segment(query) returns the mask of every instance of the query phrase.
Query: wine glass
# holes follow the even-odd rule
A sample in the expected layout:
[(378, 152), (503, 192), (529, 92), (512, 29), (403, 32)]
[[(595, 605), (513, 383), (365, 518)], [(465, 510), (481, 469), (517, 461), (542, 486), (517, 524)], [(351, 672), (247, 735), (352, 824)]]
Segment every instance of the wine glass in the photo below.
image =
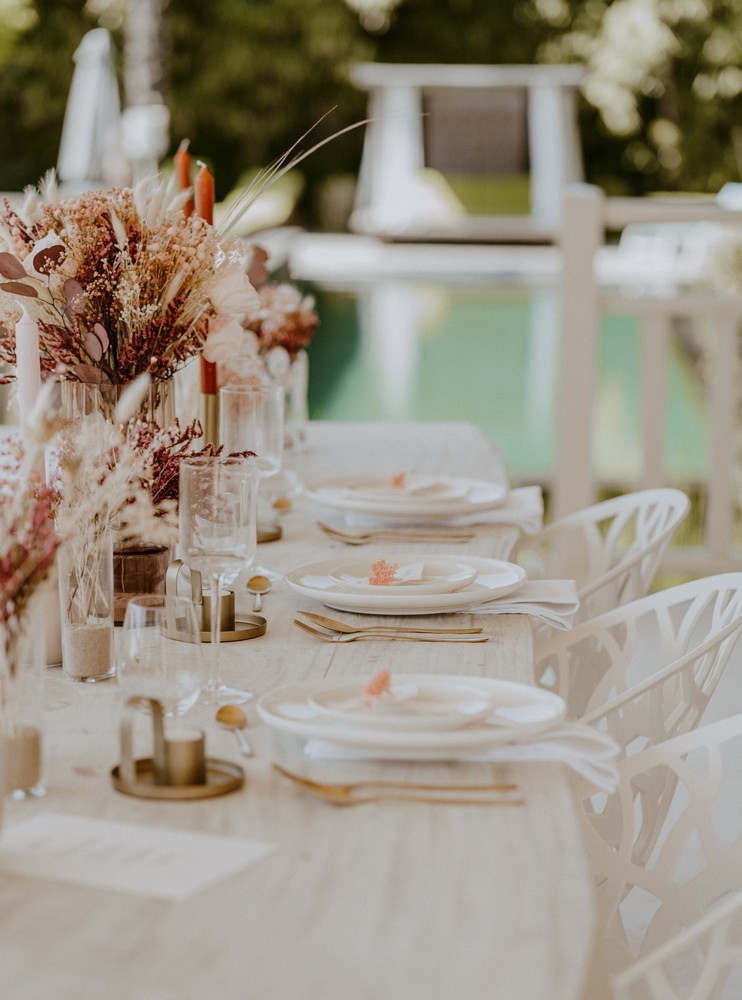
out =
[(117, 665), (118, 684), (128, 696), (138, 695), (155, 698), (159, 701), (166, 716), (182, 715), (197, 702), (204, 680), (199, 627), (192, 601), (183, 597), (156, 595), (146, 595), (129, 599), (125, 614), (121, 648)]
[(258, 477), (257, 460), (253, 457), (225, 456), (206, 456), (186, 459), (180, 465), (179, 526), (181, 548), (184, 560), (191, 570), (197, 570), (210, 581), (211, 597), (211, 665), (209, 678), (203, 690), (203, 700), (209, 704), (234, 704), (249, 700), (251, 693), (223, 684), (220, 673), (220, 624), (222, 590), (236, 580), (242, 570), (250, 567), (256, 555), (256, 504)]
[[(282, 468), (284, 444), (285, 399), (283, 386), (271, 384), (254, 385), (228, 384), (221, 387), (219, 407), (220, 419), (220, 443), (227, 454), (238, 454), (250, 450), (256, 453), (261, 482), (277, 475)], [(256, 571), (274, 581), (280, 580), (282, 575), (258, 566)]]

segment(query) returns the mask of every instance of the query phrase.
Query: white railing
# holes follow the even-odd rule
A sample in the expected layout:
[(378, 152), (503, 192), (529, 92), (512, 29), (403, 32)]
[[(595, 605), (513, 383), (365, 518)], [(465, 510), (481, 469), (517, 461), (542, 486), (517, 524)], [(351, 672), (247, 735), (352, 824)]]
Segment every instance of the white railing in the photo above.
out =
[[(636, 314), (640, 325), (640, 411), (642, 471), (637, 487), (646, 488), (667, 485), (699, 489), (705, 501), (704, 544), (689, 550), (672, 549), (665, 561), (666, 568), (698, 573), (719, 572), (739, 567), (742, 551), (735, 541), (735, 527), (738, 505), (736, 476), (739, 443), (736, 436), (739, 403), (738, 376), (742, 297), (699, 291), (650, 292), (652, 273), (640, 276), (641, 288), (607, 288), (598, 279), (595, 266), (608, 231), (619, 231), (631, 223), (721, 222), (740, 226), (742, 213), (725, 211), (715, 204), (668, 199), (610, 199), (592, 185), (576, 185), (566, 188), (561, 239), (563, 262), (559, 316), (560, 329), (554, 427), (554, 470), (552, 509), (555, 517), (594, 503), (598, 496), (593, 441), (601, 317), (607, 314)], [(692, 323), (701, 336), (708, 417), (708, 471), (701, 484), (666, 481), (668, 357), (672, 331), (679, 320)]]

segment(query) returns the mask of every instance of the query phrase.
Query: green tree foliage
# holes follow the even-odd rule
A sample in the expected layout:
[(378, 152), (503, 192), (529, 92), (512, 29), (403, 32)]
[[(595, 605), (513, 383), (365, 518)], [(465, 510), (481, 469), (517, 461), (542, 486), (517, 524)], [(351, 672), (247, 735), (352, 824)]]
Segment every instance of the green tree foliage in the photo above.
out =
[(72, 56), (83, 34), (96, 25), (93, 18), (85, 15), (83, 0), (37, 0), (29, 6), (31, 14), (24, 28), (13, 30), (14, 22), (0, 22), (0, 33), (6, 39), (12, 36), (14, 44), (0, 50), (0, 190), (14, 191), (36, 182), (45, 171), (56, 163), (67, 96), (73, 72)]
[[(347, 83), (348, 65), (357, 60), (502, 63), (580, 61), (592, 68), (592, 84), (582, 108), (582, 132), (589, 178), (610, 190), (639, 193), (659, 189), (717, 190), (725, 180), (739, 180), (742, 138), (738, 123), (742, 109), (742, 10), (739, 0), (451, 0), (399, 0), (391, 4), (388, 24), (377, 32), (366, 31), (345, 0), (212, 0), (207, 4), (169, 0), (164, 9), (164, 98), (171, 111), (172, 152), (182, 137), (190, 137), (192, 153), (213, 165), (220, 199), (246, 170), (271, 163), (327, 112), (336, 108), (312, 136), (317, 140), (365, 116), (365, 96)], [(89, 4), (81, 0), (0, 0), (0, 13), (15, 11), (0, 27), (0, 189), (17, 190), (35, 181), (56, 161), (66, 100), (73, 69), (72, 55), (84, 32), (97, 25)], [(304, 163), (309, 207), (314, 184), (329, 173), (354, 172), (360, 160), (361, 130), (328, 145)], [(636, 35), (624, 35), (632, 17), (639, 20)]]
[[(167, 10), (167, 102), (171, 110), (173, 137), (189, 136), (193, 153), (216, 164), (217, 197), (223, 197), (247, 168), (269, 164), (294, 144), (301, 135), (328, 112), (332, 112), (302, 148), (365, 116), (365, 98), (346, 81), (350, 63), (373, 56), (373, 48), (359, 27), (358, 20), (342, 0), (224, 0), (196, 9), (190, 0), (170, 0)], [(310, 181), (331, 172), (358, 169), (362, 137), (361, 131), (334, 142), (308, 159), (301, 168)]]

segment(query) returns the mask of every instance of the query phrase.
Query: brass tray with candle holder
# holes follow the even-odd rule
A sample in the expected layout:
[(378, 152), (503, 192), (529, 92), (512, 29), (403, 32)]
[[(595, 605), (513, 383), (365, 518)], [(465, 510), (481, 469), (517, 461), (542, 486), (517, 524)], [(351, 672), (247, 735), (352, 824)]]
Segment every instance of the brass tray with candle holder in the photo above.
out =
[[(255, 638), (265, 634), (267, 627), (266, 617), (252, 613), (236, 614), (234, 592), (226, 590), (222, 596), (220, 612), (220, 642), (238, 641)], [(201, 629), (200, 634), (202, 642), (211, 642), (211, 596), (203, 591), (201, 574), (197, 571), (191, 571), (190, 578), (192, 596), (200, 622)], [(184, 568), (184, 562), (178, 559), (171, 562), (166, 575), (166, 596), (177, 596), (179, 575)], [(169, 637), (178, 640), (180, 635), (167, 633)]]
[[(162, 704), (158, 699), (136, 695), (127, 699), (122, 712), (120, 731), (121, 762), (111, 770), (112, 785), (119, 792), (141, 798), (167, 800), (191, 800), (214, 797), (234, 791), (243, 786), (245, 778), (243, 768), (229, 761), (205, 757), (205, 732), (197, 728), (174, 734), (165, 732)], [(133, 755), (133, 727), (138, 714), (144, 708), (151, 713), (153, 752), (152, 757), (135, 759)]]

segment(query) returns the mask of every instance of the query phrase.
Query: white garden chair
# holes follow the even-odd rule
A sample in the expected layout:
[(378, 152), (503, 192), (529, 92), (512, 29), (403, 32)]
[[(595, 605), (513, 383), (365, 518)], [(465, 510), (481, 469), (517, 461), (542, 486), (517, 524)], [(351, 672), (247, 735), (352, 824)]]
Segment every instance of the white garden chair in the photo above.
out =
[[(584, 624), (571, 634), (562, 634), (541, 651), (539, 666), (543, 671), (546, 663), (561, 679), (576, 674), (589, 691), (573, 684), (572, 706), (579, 701), (582, 721), (610, 734), (622, 749), (622, 755), (629, 756), (696, 728), (719, 682), (742, 629), (742, 574), (724, 574), (662, 591)], [(644, 778), (644, 795), (655, 804), (654, 811), (644, 813), (645, 821), (635, 840), (634, 853), (637, 861), (646, 860), (654, 847), (672, 797), (674, 775), (657, 772)], [(593, 824), (607, 843), (618, 844), (623, 834), (622, 805), (616, 796), (585, 802)]]
[[(574, 621), (581, 622), (648, 594), (663, 555), (674, 533), (689, 511), (689, 500), (680, 490), (661, 488), (630, 493), (602, 502), (565, 516), (549, 524), (537, 535), (522, 539), (514, 559), (526, 568), (531, 578), (570, 578), (576, 581), (581, 606)], [(541, 625), (536, 632), (537, 641), (550, 633)]]
[(736, 999), (742, 994), (740, 983), (742, 977), (742, 893), (734, 893), (705, 916), (616, 976), (613, 981), (614, 1000), (689, 1000), (716, 1000), (724, 995)]
[[(651, 747), (619, 762), (619, 787), (611, 799), (619, 802), (621, 815), (620, 837), (606, 840), (593, 810), (596, 796), (587, 793), (589, 806), (584, 815), (584, 835), (596, 875), (600, 933), (607, 967), (614, 976), (628, 969), (630, 964), (671, 941), (679, 932), (705, 917), (710, 908), (734, 890), (742, 889), (742, 818), (739, 811), (740, 757), (742, 750), (742, 715), (736, 715)], [(643, 848), (644, 829), (656, 825), (659, 808), (663, 811), (662, 829), (648, 857)], [(675, 995), (657, 994), (664, 1000)], [(665, 789), (659, 799), (656, 789)]]
[(538, 684), (561, 695), (567, 703), (569, 714), (592, 723), (609, 714), (611, 718), (610, 730), (623, 748), (641, 737), (645, 742), (658, 742), (696, 723), (716, 685), (742, 627), (742, 572), (704, 578), (660, 591), (587, 621), (570, 631), (556, 634), (536, 647), (534, 673)]

